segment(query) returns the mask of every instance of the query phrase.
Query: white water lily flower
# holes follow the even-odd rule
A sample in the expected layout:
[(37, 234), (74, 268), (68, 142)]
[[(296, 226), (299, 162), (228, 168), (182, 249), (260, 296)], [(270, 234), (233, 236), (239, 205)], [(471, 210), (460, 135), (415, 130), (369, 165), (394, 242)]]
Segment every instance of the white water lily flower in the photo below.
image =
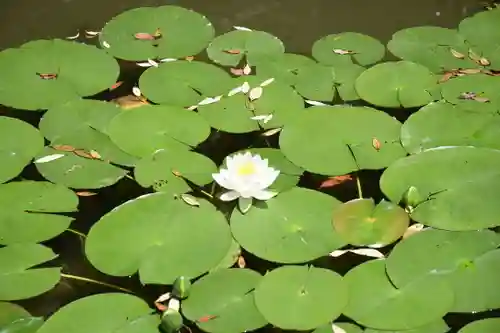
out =
[(213, 179), (222, 187), (229, 190), (221, 195), (220, 199), (224, 201), (231, 201), (240, 198), (254, 198), (260, 200), (267, 200), (278, 194), (267, 189), (276, 179), (280, 173), (280, 171), (268, 166), (268, 160), (262, 158), (259, 154), (253, 155), (249, 152), (245, 153), (238, 153), (226, 158), (227, 169), (221, 169), (219, 173), (212, 174)]

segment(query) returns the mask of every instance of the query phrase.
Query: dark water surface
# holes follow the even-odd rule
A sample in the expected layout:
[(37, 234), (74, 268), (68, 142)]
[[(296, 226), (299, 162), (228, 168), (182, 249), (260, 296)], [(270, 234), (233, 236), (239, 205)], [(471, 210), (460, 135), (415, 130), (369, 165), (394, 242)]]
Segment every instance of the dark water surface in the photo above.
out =
[[(482, 2), (478, 0), (422, 0), (418, 1), (400, 0), (249, 0), (182, 0), (178, 1), (134, 0), (0, 0), (0, 49), (17, 46), (30, 40), (46, 38), (61, 38), (75, 34), (78, 29), (100, 30), (107, 21), (121, 12), (134, 7), (173, 4), (192, 9), (206, 16), (214, 25), (218, 35), (231, 30), (233, 25), (245, 26), (253, 29), (266, 31), (279, 37), (285, 44), (288, 52), (309, 54), (313, 43), (322, 36), (334, 33), (350, 31), (368, 34), (386, 43), (397, 30), (414, 26), (431, 25), (455, 28), (463, 17), (469, 16), (483, 8)], [(80, 210), (72, 227), (86, 233), (94, 222), (114, 207), (147, 191), (140, 188), (131, 181), (123, 180), (117, 184), (101, 191), (98, 196), (81, 199)], [(119, 284), (137, 291), (141, 289), (136, 279), (119, 279), (108, 277), (96, 271), (85, 260), (82, 252), (83, 244), (77, 235), (67, 233), (63, 236), (46, 243), (61, 255), (56, 264), (61, 265), (64, 272)], [(105, 287), (64, 279), (54, 290), (33, 299), (19, 302), (35, 315), (50, 315), (63, 305), (83, 296), (112, 290)], [(0, 106), (0, 112), (19, 117), (36, 125), (39, 117), (38, 113), (6, 109)], [(452, 315), (446, 317), (455, 330), (471, 320), (478, 319), (478, 315)], [(140, 295), (150, 302), (166, 289), (152, 286), (145, 289)], [(340, 199), (355, 197), (355, 186), (340, 187), (335, 189), (344, 193), (334, 193)], [(345, 255), (347, 262), (336, 264), (335, 270), (342, 274), (358, 260)], [(22, 176), (31, 179), (40, 179), (34, 167), (28, 167)], [(362, 184), (367, 186), (364, 194), (377, 197), (377, 190), (371, 190), (369, 184)], [(225, 147), (230, 153), (238, 147)], [(224, 156), (226, 152), (221, 151), (221, 156), (215, 157), (215, 161)], [(366, 176), (372, 178), (378, 176), (375, 172)], [(492, 314), (479, 314), (487, 316)]]

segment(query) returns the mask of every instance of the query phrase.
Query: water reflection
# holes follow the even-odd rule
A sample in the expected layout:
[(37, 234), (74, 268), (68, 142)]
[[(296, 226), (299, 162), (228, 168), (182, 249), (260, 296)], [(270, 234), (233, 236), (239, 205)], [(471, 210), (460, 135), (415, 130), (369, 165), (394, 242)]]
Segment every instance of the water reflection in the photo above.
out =
[(315, 40), (330, 33), (352, 31), (369, 34), (385, 42), (399, 29), (419, 25), (435, 25), (454, 28), (460, 20), (481, 8), (480, 0), (422, 0), (418, 1), (384, 0), (317, 0), (301, 1), (279, 0), (219, 0), (215, 1), (197, 0), (106, 0), (46, 0), (42, 2), (35, 0), (2, 0), (0, 7), (0, 48), (11, 47), (33, 39), (59, 37), (73, 35), (78, 28), (98, 29), (113, 16), (127, 9), (143, 6), (174, 4), (190, 8), (206, 15), (214, 24), (219, 34), (226, 31), (234, 25), (248, 26), (273, 33), (285, 42), (290, 52), (308, 53)]

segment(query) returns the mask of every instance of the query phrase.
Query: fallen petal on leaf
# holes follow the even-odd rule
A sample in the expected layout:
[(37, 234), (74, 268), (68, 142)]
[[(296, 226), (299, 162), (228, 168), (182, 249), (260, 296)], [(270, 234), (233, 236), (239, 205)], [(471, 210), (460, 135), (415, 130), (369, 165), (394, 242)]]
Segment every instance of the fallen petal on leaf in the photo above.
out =
[(317, 106), (326, 106), (327, 104), (317, 101), (309, 100), (305, 100), (305, 103), (310, 105)]
[(272, 83), (275, 79), (274, 78), (270, 78), (264, 81), (260, 84), (260, 87), (264, 87)]
[(281, 131), (283, 129), (281, 128), (274, 128), (276, 129), (272, 129), (262, 133), (262, 136), (268, 137), (273, 135)]
[(250, 91), (250, 86), (248, 82), (244, 82), (242, 86), (241, 85), (242, 91), (245, 95), (246, 94)]
[(38, 164), (50, 162), (56, 160), (65, 156), (65, 154), (51, 154), (53, 155), (49, 155), (39, 158), (33, 162)]
[(250, 66), (247, 64), (246, 64), (243, 69), (243, 73), (244, 75), (248, 75), (251, 74), (252, 70)]
[(142, 96), (141, 90), (137, 87), (136, 86), (132, 88), (132, 92), (134, 96), (138, 97)]
[(260, 98), (261, 97), (263, 92), (263, 88), (259, 86), (259, 87), (252, 88), (249, 92), (249, 98), (252, 102), (253, 101)]
[(234, 29), (242, 31), (252, 31), (252, 29), (246, 28), (247, 27), (237, 26), (233, 26)]
[(70, 40), (74, 40), (78, 38), (79, 38), (80, 34), (80, 32), (77, 32), (76, 34), (72, 36), (66, 37), (66, 39)]
[(384, 258), (384, 256), (380, 251), (373, 249), (367, 248), (364, 248), (360, 249), (356, 249), (350, 250), (348, 251), (359, 255), (360, 255), (377, 258)]

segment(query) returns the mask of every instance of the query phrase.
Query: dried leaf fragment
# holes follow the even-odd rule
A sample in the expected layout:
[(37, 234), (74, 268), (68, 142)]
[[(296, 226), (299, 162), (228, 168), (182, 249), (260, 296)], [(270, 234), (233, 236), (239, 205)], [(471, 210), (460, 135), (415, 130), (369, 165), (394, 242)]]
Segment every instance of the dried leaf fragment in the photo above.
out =
[(347, 181), (353, 180), (352, 176), (348, 174), (346, 175), (345, 175), (330, 177), (326, 180), (321, 183), (319, 188), (326, 188), (333, 187), (339, 184), (343, 183)]
[(87, 197), (97, 195), (97, 193), (88, 191), (80, 191), (75, 193), (78, 194), (76, 195), (83, 197)]
[(373, 137), (372, 140), (372, 145), (375, 150), (378, 151), (381, 149), (381, 144), (379, 140), (375, 137)]
[(281, 127), (277, 128), (271, 129), (262, 133), (261, 135), (267, 137), (271, 136), (280, 132), (283, 129)]
[(122, 85), (123, 83), (123, 81), (118, 81), (109, 88), (110, 91), (116, 89)]
[(225, 49), (227, 50), (223, 50), (223, 52), (228, 54), (232, 54), (236, 55), (241, 53), (241, 51), (237, 49)]
[(52, 148), (59, 151), (72, 152), (77, 149), (69, 145), (53, 145)]
[(246, 262), (243, 256), (241, 254), (238, 258), (237, 263), (238, 267), (241, 268), (245, 268), (246, 266)]
[(247, 64), (246, 64), (243, 69), (243, 74), (246, 75), (250, 75), (252, 71), (251, 67)]

